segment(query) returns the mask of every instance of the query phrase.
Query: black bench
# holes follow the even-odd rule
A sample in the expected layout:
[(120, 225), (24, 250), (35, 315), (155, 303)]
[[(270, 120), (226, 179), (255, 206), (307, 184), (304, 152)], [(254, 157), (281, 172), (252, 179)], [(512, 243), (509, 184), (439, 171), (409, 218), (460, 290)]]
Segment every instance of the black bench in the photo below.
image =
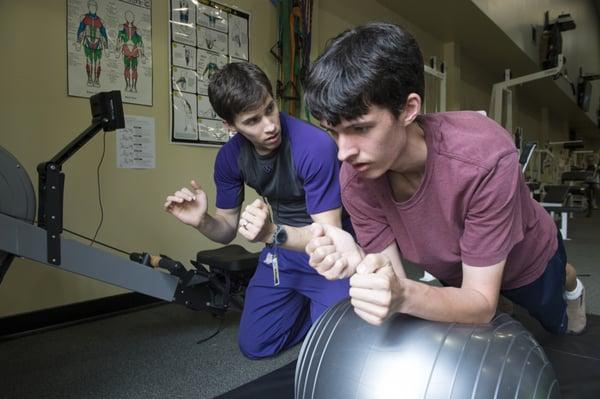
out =
[(217, 249), (201, 251), (197, 253), (196, 260), (191, 262), (200, 271), (205, 270), (212, 286), (216, 291), (212, 299), (212, 307), (225, 311), (231, 307), (241, 311), (243, 308), (243, 303), (245, 295), (245, 290), (256, 269), (259, 257), (259, 253), (252, 253), (248, 251), (240, 245), (232, 244)]
[(130, 259), (152, 267), (157, 267), (165, 270), (180, 279), (172, 302), (181, 304), (194, 310), (206, 310), (215, 315), (219, 316), (230, 310), (242, 311), (246, 288), (256, 269), (260, 253), (251, 253), (241, 246), (234, 244), (215, 249), (197, 252), (196, 259), (191, 261), (194, 269), (188, 270), (183, 264), (164, 255), (158, 256), (152, 256), (146, 253), (132, 253)]

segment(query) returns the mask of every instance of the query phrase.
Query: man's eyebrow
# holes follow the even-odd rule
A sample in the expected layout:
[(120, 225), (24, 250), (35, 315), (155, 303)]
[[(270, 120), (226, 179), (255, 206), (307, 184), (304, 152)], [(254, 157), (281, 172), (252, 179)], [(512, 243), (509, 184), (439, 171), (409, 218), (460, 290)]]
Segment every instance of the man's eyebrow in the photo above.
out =
[(352, 128), (358, 126), (364, 126), (369, 125), (373, 123), (373, 121), (356, 121), (349, 123), (347, 127), (346, 125), (346, 128)]
[[(350, 128), (354, 128), (358, 126), (362, 127), (371, 125), (375, 122), (374, 121), (368, 120), (353, 120), (348, 123), (348, 125), (344, 126), (341, 127), (342, 130)], [(328, 127), (320, 123), (320, 127), (328, 131), (334, 131), (336, 130), (332, 127)]]
[(258, 115), (258, 113), (254, 113), (256, 114), (252, 114), (242, 120), (242, 123), (246, 123), (252, 120), (253, 119), (255, 119)]
[(253, 111), (249, 111), (250, 115), (246, 118), (243, 119), (242, 122), (243, 123), (247, 122), (259, 116), (267, 109), (275, 104), (275, 102), (272, 98), (270, 102), (266, 104), (266, 106), (260, 108)]

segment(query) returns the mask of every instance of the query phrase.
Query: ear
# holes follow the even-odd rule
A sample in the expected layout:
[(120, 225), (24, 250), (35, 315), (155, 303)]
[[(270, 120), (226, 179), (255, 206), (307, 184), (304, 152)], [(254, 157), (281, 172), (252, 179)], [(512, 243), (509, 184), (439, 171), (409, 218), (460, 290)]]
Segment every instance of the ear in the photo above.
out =
[(237, 130), (234, 125), (226, 121), (223, 121), (223, 126), (231, 132), (235, 132)]
[(407, 98), (404, 108), (401, 114), (400, 113), (400, 118), (405, 126), (407, 126), (414, 122), (416, 118), (420, 113), (421, 107), (421, 98), (418, 94), (414, 93), (410, 93)]

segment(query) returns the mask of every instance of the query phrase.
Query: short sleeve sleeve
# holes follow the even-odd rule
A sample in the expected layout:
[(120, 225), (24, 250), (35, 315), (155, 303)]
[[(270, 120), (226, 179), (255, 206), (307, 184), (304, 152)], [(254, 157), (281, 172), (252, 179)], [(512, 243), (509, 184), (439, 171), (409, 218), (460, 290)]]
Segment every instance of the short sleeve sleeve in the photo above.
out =
[(303, 184), (307, 210), (310, 215), (338, 208), (342, 205), (340, 192), (339, 177), (339, 162), (337, 159), (337, 148), (334, 143), (325, 133), (319, 132), (314, 143), (311, 151), (307, 151), (300, 161), (298, 166)]
[(216, 188), (216, 207), (222, 209), (231, 209), (239, 207), (244, 202), (244, 182), (239, 169), (237, 152), (232, 150), (236, 147), (224, 145), (220, 150), (216, 157), (213, 176)]
[(512, 152), (499, 159), (496, 165), (480, 182), (468, 205), (463, 235), (460, 240), (460, 245), (462, 261), (471, 266), (488, 266), (496, 264), (507, 258), (512, 248), (523, 239), (524, 235), (522, 217), (520, 192), (518, 186), (521, 175), (516, 152)]

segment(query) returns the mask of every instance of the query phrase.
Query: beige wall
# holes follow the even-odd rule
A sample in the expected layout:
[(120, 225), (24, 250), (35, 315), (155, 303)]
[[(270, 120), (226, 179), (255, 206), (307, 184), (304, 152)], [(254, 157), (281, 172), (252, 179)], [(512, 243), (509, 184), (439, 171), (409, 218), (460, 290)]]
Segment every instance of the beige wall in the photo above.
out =
[[(152, 9), (153, 81), (153, 107), (125, 104), (125, 114), (150, 116), (155, 119), (157, 168), (150, 170), (128, 170), (115, 168), (115, 133), (106, 135), (106, 155), (101, 171), (102, 198), (104, 207), (104, 222), (97, 239), (128, 251), (147, 251), (164, 253), (185, 262), (194, 258), (197, 251), (218, 246), (164, 212), (162, 206), (166, 195), (195, 178), (204, 185), (210, 199), (215, 193), (212, 177), (212, 166), (217, 149), (169, 144), (168, 55), (168, 10), (165, 0), (154, 0)], [(9, 150), (26, 168), (35, 186), (37, 179), (35, 168), (40, 161), (47, 160), (90, 124), (89, 100), (66, 96), (66, 1), (36, 1), (30, 2), (0, 2), (0, 47), (3, 57), (0, 85), (3, 95), (0, 118), (3, 122), (0, 132), (0, 145)], [(14, 314), (121, 293), (121, 289), (25, 260), (16, 259), (0, 287), (0, 316)], [(96, 180), (96, 168), (101, 155), (102, 137), (100, 133), (65, 164), (64, 227), (92, 237), (100, 218)], [(276, 35), (276, 11), (269, 1), (243, 0), (228, 3), (251, 13), (251, 60), (264, 68), (271, 77), (275, 76), (276, 65), (269, 52)], [(249, 191), (247, 197), (253, 199), (257, 195)], [(250, 250), (258, 247), (244, 243)]]
[[(168, 59), (168, 15), (166, 1), (153, 0), (152, 25), (154, 103), (152, 107), (125, 105), (125, 114), (155, 117), (157, 168), (150, 170), (124, 170), (115, 168), (115, 136), (111, 133), (106, 136), (107, 151), (101, 173), (104, 224), (97, 239), (129, 251), (145, 251), (165, 253), (184, 262), (194, 257), (197, 251), (218, 246), (177, 221), (161, 209), (165, 196), (193, 178), (200, 180), (212, 202), (215, 192), (212, 180), (212, 167), (217, 149), (169, 144)], [(66, 96), (66, 2), (36, 0), (32, 2), (0, 2), (0, 48), (3, 58), (0, 85), (3, 90), (0, 143), (23, 163), (35, 183), (37, 163), (51, 157), (90, 123), (88, 100)], [(414, 34), (422, 47), (425, 59), (435, 55), (439, 60), (450, 59), (449, 102), (448, 109), (488, 109), (492, 82), (498, 80), (460, 52), (460, 42), (452, 46), (439, 40), (375, 1), (348, 0), (342, 3), (332, 0), (316, 0), (313, 33), (313, 55), (317, 54), (324, 46), (327, 39), (352, 26), (374, 20), (384, 20), (403, 24)], [(0, 287), (0, 316), (15, 314), (121, 293), (120, 289), (19, 258), (14, 262)], [(95, 173), (101, 150), (102, 136), (98, 135), (65, 165), (66, 182), (64, 227), (92, 236), (100, 218)], [(276, 40), (277, 13), (268, 0), (240, 0), (227, 2), (251, 13), (251, 60), (266, 70), (271, 78), (275, 78), (276, 66), (269, 50)], [(515, 115), (515, 126), (523, 125), (527, 131), (545, 131), (553, 138), (565, 136), (564, 123), (541, 118), (541, 107), (527, 102)], [(253, 251), (259, 247), (235, 240)], [(247, 198), (251, 200), (257, 195), (247, 190)]]

